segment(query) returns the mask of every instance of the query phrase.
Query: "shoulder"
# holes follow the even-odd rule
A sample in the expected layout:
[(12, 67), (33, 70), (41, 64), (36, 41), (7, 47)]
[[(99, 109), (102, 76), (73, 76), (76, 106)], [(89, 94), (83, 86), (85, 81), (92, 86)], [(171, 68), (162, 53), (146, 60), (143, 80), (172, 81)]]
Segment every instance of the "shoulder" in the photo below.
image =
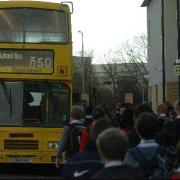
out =
[(65, 126), (64, 127), (64, 132), (66, 132), (70, 131), (70, 127), (71, 129), (70, 124), (69, 124)]
[(136, 147), (132, 148), (130, 148), (127, 152), (124, 160), (124, 164), (128, 165), (132, 167), (139, 167), (139, 163), (138, 162), (139, 157), (137, 153)]
[(80, 153), (76, 154), (78, 155), (75, 155), (65, 163), (61, 172), (61, 176), (65, 178), (81, 178), (85, 179), (90, 177), (96, 173), (101, 169), (103, 168), (103, 165), (101, 161), (99, 160), (87, 159), (86, 160), (87, 156), (86, 154), (84, 158), (84, 155)]
[(143, 176), (141, 172), (138, 168), (131, 168), (127, 166), (120, 166), (116, 167), (104, 168), (95, 175), (94, 176), (92, 179), (115, 179), (113, 178), (118, 179), (143, 179)]
[(72, 156), (67, 162), (68, 163), (79, 163), (79, 161), (82, 165), (83, 163), (86, 164), (86, 163), (93, 164), (100, 164), (98, 163), (102, 164), (102, 162), (101, 162), (99, 154), (96, 152), (83, 150), (85, 151), (81, 152), (80, 152)]

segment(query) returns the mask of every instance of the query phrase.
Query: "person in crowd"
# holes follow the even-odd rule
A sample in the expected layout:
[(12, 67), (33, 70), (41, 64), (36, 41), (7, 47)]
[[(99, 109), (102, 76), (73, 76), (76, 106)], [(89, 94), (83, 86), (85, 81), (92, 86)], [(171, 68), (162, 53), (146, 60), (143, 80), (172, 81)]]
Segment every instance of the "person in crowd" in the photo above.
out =
[[(65, 151), (65, 159), (67, 159), (71, 157), (71, 156), (79, 151), (79, 145), (77, 144), (72, 144), (75, 143), (72, 138), (75, 138), (75, 134), (74, 137), (72, 132), (77, 132), (76, 130), (80, 131), (78, 130), (79, 127), (83, 129), (82, 122), (80, 121), (82, 113), (82, 110), (80, 106), (74, 105), (76, 106), (72, 106), (70, 116), (71, 116), (70, 121), (70, 123), (64, 127), (64, 129), (58, 149), (57, 153), (56, 162), (56, 166), (59, 167), (60, 160), (62, 159), (62, 156)], [(78, 135), (77, 133), (76, 135)]]
[(158, 119), (158, 127), (156, 136), (156, 140), (159, 144), (169, 148), (170, 146), (170, 148), (175, 147), (176, 143), (177, 143), (176, 132), (176, 123), (174, 119), (169, 116), (167, 118), (167, 114), (166, 116), (159, 116)]
[(164, 104), (160, 104), (158, 107), (157, 111), (158, 113), (158, 117), (167, 117), (167, 108)]
[(157, 111), (158, 113), (158, 131), (161, 131), (163, 127), (166, 123), (169, 123), (167, 122), (171, 120), (169, 119), (171, 118), (167, 117), (168, 111), (167, 113), (167, 108), (164, 104), (160, 104), (158, 107)]
[[(148, 103), (142, 103), (140, 104), (135, 107), (133, 115), (134, 123), (136, 123), (136, 120), (140, 114), (144, 112), (148, 112), (153, 113), (153, 111), (151, 107)], [(127, 133), (129, 141), (129, 148), (134, 147), (140, 142), (140, 138), (138, 133), (135, 127), (128, 133)]]
[(173, 107), (170, 103), (169, 101), (165, 101), (163, 104), (166, 108), (166, 116), (169, 117), (170, 117), (170, 112)]
[(112, 119), (113, 115), (113, 113), (111, 107), (106, 105), (105, 103), (103, 106), (106, 116), (110, 119)]
[(179, 180), (180, 178), (180, 142), (178, 142), (176, 146), (176, 158), (175, 162), (174, 169), (173, 171), (170, 179), (173, 180)]
[(90, 137), (90, 131), (93, 126), (96, 122), (97, 121), (99, 121), (97, 120), (106, 116), (106, 115), (105, 111), (103, 107), (99, 105), (97, 105), (93, 110), (93, 123), (90, 124), (83, 132), (81, 137), (80, 146), (79, 150), (82, 151), (83, 151), (87, 142)]
[(85, 127), (89, 127), (89, 124), (90, 126), (93, 122), (93, 117), (92, 112), (93, 110), (92, 105), (91, 107), (90, 105), (86, 107), (85, 112), (85, 119), (84, 117), (85, 121), (84, 119), (84, 125)]
[(113, 119), (120, 127), (121, 121), (121, 119), (122, 115), (121, 117), (122, 113), (122, 105), (120, 103), (116, 103), (115, 110), (113, 115)]
[(176, 116), (176, 111), (175, 113), (174, 107), (170, 106), (172, 107), (168, 108), (168, 116), (171, 120), (172, 122), (174, 120)]
[(131, 108), (127, 106), (127, 107), (123, 112), (121, 117), (121, 121), (120, 128), (122, 130), (126, 133), (128, 133), (132, 131), (133, 127), (133, 113)]
[(174, 121), (175, 125), (176, 138), (176, 142), (177, 144), (180, 140), (180, 100), (179, 99), (177, 100), (176, 101), (174, 105), (174, 107), (176, 114), (176, 116)]
[[(173, 109), (170, 105), (169, 106), (165, 105), (170, 108), (171, 107), (171, 110), (169, 108), (168, 120), (166, 120), (166, 122), (162, 127), (162, 129), (159, 129), (159, 131), (157, 135), (157, 139), (158, 143), (167, 147), (173, 146), (174, 148), (180, 139), (180, 100), (176, 100), (175, 104)], [(176, 114), (175, 117), (174, 119), (172, 114), (172, 116), (171, 117), (170, 110), (174, 114)], [(175, 113), (174, 112), (175, 110)]]
[(65, 178), (78, 179), (88, 179), (97, 172), (104, 167), (100, 159), (98, 152), (97, 153), (96, 142), (95, 144), (98, 135), (104, 130), (108, 128), (113, 127), (113, 123), (108, 119), (104, 117), (104, 118), (99, 119), (95, 124), (91, 130), (90, 134), (90, 138), (87, 143), (84, 150), (83, 151), (76, 154), (64, 164), (63, 168), (61, 172), (61, 177), (65, 179)]
[(142, 171), (145, 177), (148, 178), (155, 178), (153, 177), (160, 178), (164, 177), (167, 169), (161, 169), (159, 166), (160, 164), (165, 166), (162, 167), (167, 167), (168, 165), (163, 161), (161, 162), (162, 159), (165, 160), (166, 149), (162, 146), (159, 145), (155, 140), (157, 129), (157, 124), (158, 122), (157, 117), (154, 113), (144, 112), (146, 113), (141, 113), (136, 120), (136, 122), (135, 126), (141, 138), (140, 142), (136, 147), (129, 149), (125, 157), (124, 163), (132, 166), (133, 167), (139, 167)]
[(123, 164), (123, 160), (128, 148), (128, 139), (124, 132), (120, 130), (117, 128), (109, 128), (102, 132), (98, 137), (96, 141), (97, 146), (101, 159), (104, 164), (104, 168), (92, 177), (92, 179), (143, 179), (143, 175), (142, 174), (138, 169), (129, 167), (124, 165)]

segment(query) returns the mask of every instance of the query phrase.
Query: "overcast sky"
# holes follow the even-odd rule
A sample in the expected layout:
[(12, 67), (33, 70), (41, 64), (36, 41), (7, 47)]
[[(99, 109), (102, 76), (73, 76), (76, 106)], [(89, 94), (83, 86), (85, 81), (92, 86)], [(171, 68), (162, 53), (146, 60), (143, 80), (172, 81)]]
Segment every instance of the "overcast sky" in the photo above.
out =
[[(95, 54), (94, 63), (100, 63), (103, 61), (103, 57), (108, 51), (108, 50), (112, 49), (123, 42), (132, 38), (136, 35), (138, 35), (142, 33), (146, 33), (146, 8), (140, 7), (143, 1), (144, 0), (71, 0), (74, 5), (74, 13), (72, 14), (73, 50), (74, 55), (79, 51), (81, 51), (81, 36), (78, 32), (79, 30), (83, 31), (84, 35), (84, 46), (85, 50), (93, 49)], [(59, 2), (56, 0), (48, 0), (53, 1)]]

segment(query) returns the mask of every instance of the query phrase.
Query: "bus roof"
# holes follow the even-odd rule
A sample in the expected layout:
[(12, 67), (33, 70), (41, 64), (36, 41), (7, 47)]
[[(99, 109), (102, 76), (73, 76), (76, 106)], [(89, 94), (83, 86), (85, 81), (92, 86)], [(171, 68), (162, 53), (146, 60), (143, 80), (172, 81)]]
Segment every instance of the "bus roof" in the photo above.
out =
[(69, 6), (65, 4), (43, 1), (31, 1), (21, 0), (23, 1), (19, 0), (20, 1), (13, 0), (9, 0), (11, 1), (0, 1), (0, 9), (5, 8), (19, 8), (23, 7), (32, 8), (49, 9), (58, 10), (60, 9), (65, 11), (69, 11)]

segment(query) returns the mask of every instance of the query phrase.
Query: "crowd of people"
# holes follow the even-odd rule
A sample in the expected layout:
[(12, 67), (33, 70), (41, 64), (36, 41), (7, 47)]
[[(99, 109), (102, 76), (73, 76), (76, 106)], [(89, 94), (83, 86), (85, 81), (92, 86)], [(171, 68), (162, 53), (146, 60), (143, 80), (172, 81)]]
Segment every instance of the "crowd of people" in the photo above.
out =
[[(173, 107), (169, 103), (165, 103), (158, 106), (157, 113), (153, 112), (152, 108), (148, 102), (142, 103), (134, 107), (130, 104), (123, 104), (117, 103), (114, 110), (106, 106), (86, 107), (85, 114), (80, 106), (71, 106), (70, 123), (64, 127), (64, 131), (61, 137), (57, 155), (56, 164), (57, 168), (62, 163), (61, 174), (61, 178), (82, 179), (172, 179), (170, 180), (180, 179), (180, 100), (177, 100)], [(64, 156), (66, 161), (61, 162)]]

